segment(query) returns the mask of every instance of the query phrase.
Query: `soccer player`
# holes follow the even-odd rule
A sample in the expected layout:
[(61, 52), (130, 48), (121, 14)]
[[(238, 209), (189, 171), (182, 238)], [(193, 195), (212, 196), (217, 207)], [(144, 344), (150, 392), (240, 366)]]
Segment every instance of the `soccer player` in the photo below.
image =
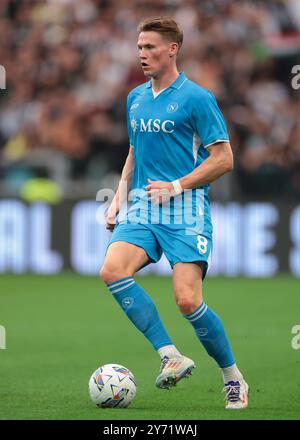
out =
[[(189, 80), (183, 72), (178, 72), (176, 59), (184, 37), (177, 23), (169, 17), (155, 17), (144, 20), (138, 27), (138, 46), (140, 63), (145, 75), (150, 80), (130, 91), (127, 100), (128, 129), (130, 141), (129, 153), (124, 166), (118, 190), (106, 214), (106, 228), (113, 231), (100, 276), (115, 299), (138, 330), (142, 332), (161, 357), (161, 366), (155, 385), (160, 388), (169, 388), (191, 373), (195, 363), (178, 351), (161, 320), (155, 305), (144, 289), (137, 284), (133, 277), (138, 270), (151, 262), (157, 262), (164, 252), (173, 270), (173, 283), (175, 300), (183, 317), (189, 322), (209, 355), (214, 359), (221, 370), (224, 382), (225, 407), (229, 409), (245, 408), (248, 403), (248, 386), (237, 366), (221, 320), (203, 300), (202, 285), (210, 262), (212, 243), (212, 230), (208, 192), (209, 184), (233, 168), (233, 157), (225, 122), (212, 93)], [(133, 194), (132, 205), (120, 219), (120, 211), (124, 203), (124, 182), (126, 196), (130, 189)]]

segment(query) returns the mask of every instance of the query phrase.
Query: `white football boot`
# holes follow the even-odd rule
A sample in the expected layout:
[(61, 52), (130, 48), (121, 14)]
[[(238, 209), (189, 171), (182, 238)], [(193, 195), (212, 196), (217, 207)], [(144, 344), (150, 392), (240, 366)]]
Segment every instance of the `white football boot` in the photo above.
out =
[(248, 405), (248, 401), (249, 387), (247, 383), (242, 379), (238, 381), (230, 381), (226, 383), (222, 391), (225, 392), (225, 409), (245, 409)]
[(169, 389), (177, 384), (182, 378), (190, 376), (192, 373), (192, 369), (195, 368), (195, 363), (190, 359), (184, 356), (175, 356), (171, 358), (165, 356), (162, 360), (160, 369), (160, 373), (156, 380), (156, 386), (159, 388)]

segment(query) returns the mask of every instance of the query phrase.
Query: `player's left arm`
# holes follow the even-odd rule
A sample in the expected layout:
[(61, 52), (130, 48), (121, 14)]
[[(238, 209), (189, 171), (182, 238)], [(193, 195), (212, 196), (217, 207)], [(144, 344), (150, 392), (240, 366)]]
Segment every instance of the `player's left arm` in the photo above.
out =
[(188, 174), (172, 182), (152, 181), (148, 179), (149, 185), (146, 187), (151, 198), (161, 201), (164, 199), (160, 197), (160, 192), (169, 192), (171, 196), (180, 194), (183, 190), (197, 188), (203, 186), (212, 182), (227, 172), (233, 170), (233, 156), (225, 121), (214, 96), (211, 92), (206, 91), (200, 93), (191, 101), (192, 109), (190, 113), (190, 121), (194, 130), (199, 136), (202, 142), (202, 147), (208, 151), (209, 155), (204, 161)]
[(206, 148), (210, 154), (203, 162), (190, 173), (183, 177), (179, 179), (179, 183), (183, 190), (196, 188), (211, 183), (226, 173), (232, 170), (234, 165), (233, 156), (231, 146), (229, 142), (218, 142)]
[(228, 142), (218, 142), (206, 147), (210, 154), (203, 162), (190, 173), (186, 175), (174, 182), (154, 181), (148, 178), (148, 183), (147, 190), (150, 197), (154, 197), (161, 191), (165, 191), (171, 193), (170, 195), (175, 195), (186, 189), (191, 189), (200, 187), (213, 182), (220, 177), (233, 169), (233, 155), (230, 143)]

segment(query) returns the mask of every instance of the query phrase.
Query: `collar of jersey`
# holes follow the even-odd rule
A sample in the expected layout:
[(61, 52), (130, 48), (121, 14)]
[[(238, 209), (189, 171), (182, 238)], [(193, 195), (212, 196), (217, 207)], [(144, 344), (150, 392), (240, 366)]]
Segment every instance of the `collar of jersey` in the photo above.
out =
[[(184, 72), (180, 72), (179, 75), (173, 83), (170, 83), (172, 84), (165, 89), (171, 88), (174, 88), (178, 89), (183, 83), (187, 78), (186, 77)], [(148, 88), (152, 87), (152, 80), (149, 80), (146, 86)]]

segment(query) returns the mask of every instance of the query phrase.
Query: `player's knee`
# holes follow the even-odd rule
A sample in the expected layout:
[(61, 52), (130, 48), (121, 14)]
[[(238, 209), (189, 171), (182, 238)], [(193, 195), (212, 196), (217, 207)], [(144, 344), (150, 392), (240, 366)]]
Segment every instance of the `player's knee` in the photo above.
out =
[(100, 281), (101, 279), (104, 283), (109, 284), (110, 271), (107, 269), (105, 265), (103, 265), (100, 270), (99, 273)]
[(107, 285), (119, 280), (123, 278), (128, 275), (120, 268), (104, 264), (101, 269), (99, 273), (100, 279)]
[(176, 299), (176, 303), (180, 310), (182, 314), (189, 314), (193, 313), (196, 309), (198, 305), (194, 298), (186, 297), (182, 296), (184, 297), (179, 297)]

